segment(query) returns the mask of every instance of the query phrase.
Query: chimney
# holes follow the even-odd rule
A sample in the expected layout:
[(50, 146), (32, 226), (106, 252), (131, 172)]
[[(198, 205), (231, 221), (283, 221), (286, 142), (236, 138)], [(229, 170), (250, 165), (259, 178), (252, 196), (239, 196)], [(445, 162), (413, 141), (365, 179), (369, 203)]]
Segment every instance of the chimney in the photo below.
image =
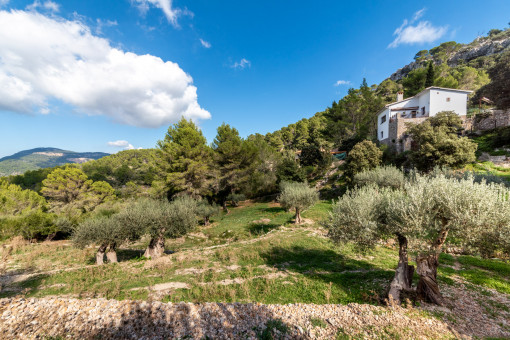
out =
[(400, 91), (397, 92), (397, 100), (395, 101), (399, 102), (403, 100), (404, 98), (404, 92), (400, 90)]

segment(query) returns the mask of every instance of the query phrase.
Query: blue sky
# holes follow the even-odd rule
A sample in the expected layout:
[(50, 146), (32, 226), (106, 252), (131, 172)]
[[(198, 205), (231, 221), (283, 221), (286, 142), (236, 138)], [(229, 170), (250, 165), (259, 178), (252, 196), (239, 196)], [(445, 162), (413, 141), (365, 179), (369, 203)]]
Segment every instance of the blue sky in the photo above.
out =
[(344, 95), (349, 87), (357, 87), (365, 76), (369, 84), (379, 83), (397, 69), (411, 61), (416, 52), (450, 40), (466, 43), (494, 28), (506, 28), (510, 19), (510, 1), (326, 1), (310, 2), (300, 1), (126, 0), (102, 0), (30, 1), (0, 0), (0, 157), (28, 148), (50, 146), (76, 151), (103, 151), (113, 153), (128, 147), (154, 147), (158, 139), (162, 139), (169, 125), (183, 115), (197, 120), (209, 142), (213, 140), (218, 126), (224, 121), (237, 128), (243, 137), (253, 133), (267, 133), (323, 110)]

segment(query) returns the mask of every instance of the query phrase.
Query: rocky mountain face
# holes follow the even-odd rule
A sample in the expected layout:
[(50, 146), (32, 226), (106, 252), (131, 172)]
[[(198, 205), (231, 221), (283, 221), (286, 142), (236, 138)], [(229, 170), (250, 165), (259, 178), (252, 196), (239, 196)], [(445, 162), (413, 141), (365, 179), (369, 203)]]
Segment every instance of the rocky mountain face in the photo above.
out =
[(30, 170), (36, 170), (42, 168), (52, 167), (72, 163), (80, 163), (101, 158), (110, 154), (99, 152), (78, 152), (63, 150), (56, 148), (36, 148), (33, 149), (21, 151), (15, 154), (0, 159), (0, 176), (4, 176), (20, 174)]
[[(472, 43), (465, 45), (455, 52), (452, 52), (447, 58), (447, 63), (450, 67), (454, 67), (462, 63), (467, 63), (477, 58), (501, 53), (510, 50), (510, 35), (505, 37), (497, 38), (493, 39), (489, 37), (480, 37), (474, 40)], [(412, 70), (423, 67), (429, 60), (415, 61), (398, 70), (389, 77), (391, 80), (396, 81), (400, 80), (406, 77)]]

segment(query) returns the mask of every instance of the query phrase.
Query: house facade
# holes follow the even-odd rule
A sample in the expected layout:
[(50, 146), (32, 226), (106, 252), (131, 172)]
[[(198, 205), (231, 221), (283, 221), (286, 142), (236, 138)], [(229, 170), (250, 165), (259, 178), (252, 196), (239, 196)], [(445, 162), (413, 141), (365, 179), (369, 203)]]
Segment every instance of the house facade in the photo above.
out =
[(410, 141), (405, 133), (407, 129), (408, 124), (418, 124), (442, 111), (453, 111), (457, 114), (464, 120), (466, 120), (468, 96), (472, 91), (436, 87), (429, 87), (412, 97), (404, 99), (402, 91), (398, 93), (396, 102), (388, 104), (379, 112), (377, 117), (378, 125), (377, 137), (380, 142), (389, 145), (394, 145), (398, 151), (407, 151), (410, 147)]

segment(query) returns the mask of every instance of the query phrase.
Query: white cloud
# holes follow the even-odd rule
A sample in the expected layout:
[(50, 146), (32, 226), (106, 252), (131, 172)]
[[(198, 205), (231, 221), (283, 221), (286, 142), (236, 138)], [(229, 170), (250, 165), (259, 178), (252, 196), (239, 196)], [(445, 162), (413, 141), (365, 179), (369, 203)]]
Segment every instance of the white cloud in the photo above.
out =
[(251, 62), (248, 60), (244, 58), (242, 58), (239, 62), (235, 62), (231, 67), (237, 69), (243, 69), (251, 67)]
[(166, 17), (169, 23), (176, 27), (179, 27), (177, 20), (179, 16), (186, 15), (193, 17), (194, 15), (192, 12), (186, 9), (182, 10), (177, 8), (173, 8), (172, 4), (172, 0), (131, 0), (131, 2), (135, 4), (139, 9), (144, 16), (151, 7), (155, 7), (162, 10)]
[(96, 34), (100, 34), (104, 33), (102, 31), (103, 27), (111, 27), (119, 25), (117, 24), (119, 23), (115, 20), (106, 20), (96, 19), (96, 25), (95, 32)]
[(347, 85), (348, 85), (352, 83), (349, 81), (343, 80), (339, 80), (333, 84), (334, 86)]
[(13, 11), (0, 11), (0, 94), (0, 110), (28, 113), (34, 112), (41, 108), (48, 108), (48, 101), (56, 99), (73, 106), (80, 112), (92, 115), (105, 115), (117, 122), (142, 127), (157, 127), (175, 122), (183, 116), (189, 119), (210, 119), (210, 113), (200, 107), (197, 101), (197, 89), (192, 84), (192, 78), (175, 63), (150, 55), (139, 55), (112, 47), (108, 40), (93, 35), (86, 25), (78, 21), (70, 21), (59, 18), (49, 18), (37, 12)]
[(406, 19), (404, 19), (403, 24), (394, 31), (393, 35), (396, 36), (393, 42), (387, 47), (394, 48), (402, 44), (409, 44), (430, 43), (442, 37), (447, 31), (447, 26), (434, 26), (428, 21), (421, 21), (414, 25), (414, 23), (422, 17), (426, 9), (424, 8), (414, 13), (412, 20), (410, 22)]
[(207, 48), (211, 48), (211, 44), (208, 42), (200, 38), (201, 39), (199, 39), (203, 47)]
[(128, 142), (129, 141), (123, 140), (118, 140), (116, 141), (111, 141), (107, 143), (108, 145), (113, 147), (124, 148), (124, 150), (130, 150), (134, 149), (133, 145)]
[(2, 7), (6, 5), (11, 1), (9, 0), (0, 0), (0, 7)]
[(60, 6), (60, 5), (50, 0), (46, 1), (42, 4), (39, 0), (35, 0), (33, 4), (26, 6), (27, 10), (36, 10), (40, 8), (53, 12), (59, 12)]

